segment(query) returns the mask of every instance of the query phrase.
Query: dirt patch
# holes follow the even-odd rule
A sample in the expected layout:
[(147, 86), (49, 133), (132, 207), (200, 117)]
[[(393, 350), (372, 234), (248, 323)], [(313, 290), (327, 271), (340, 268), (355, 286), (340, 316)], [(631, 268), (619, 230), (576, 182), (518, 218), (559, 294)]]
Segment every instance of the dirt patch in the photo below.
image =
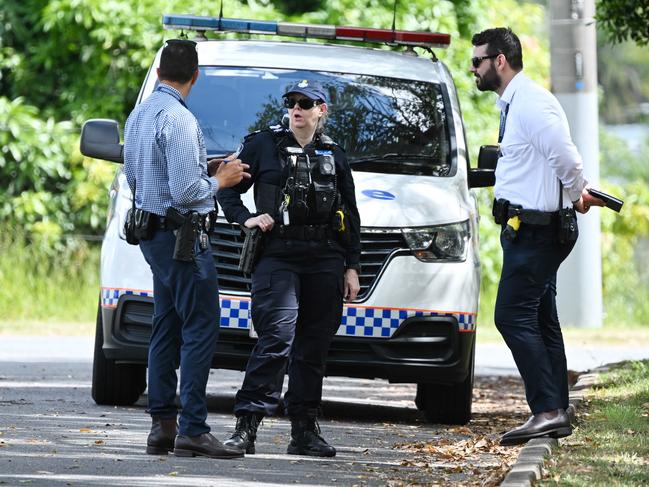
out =
[(399, 478), (386, 479), (391, 486), (414, 485), (431, 485), (444, 486), (455, 485), (478, 486), (494, 486), (500, 483), (517, 457), (521, 447), (501, 447), (498, 443), (500, 435), (506, 431), (523, 423), (529, 417), (529, 410), (525, 401), (523, 385), (519, 377), (476, 377), (474, 388), (473, 419), (468, 425), (459, 427), (439, 427), (439, 438), (432, 441), (407, 442), (396, 444), (394, 448), (412, 452), (412, 460), (404, 460), (401, 466), (414, 468), (400, 470)]

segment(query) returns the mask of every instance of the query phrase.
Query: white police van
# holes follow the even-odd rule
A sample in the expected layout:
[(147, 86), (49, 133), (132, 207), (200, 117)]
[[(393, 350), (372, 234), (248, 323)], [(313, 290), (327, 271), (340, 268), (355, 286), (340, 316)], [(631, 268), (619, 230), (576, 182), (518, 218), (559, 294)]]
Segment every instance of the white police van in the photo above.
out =
[[(441, 34), (170, 15), (163, 16), (164, 27), (196, 31), (201, 75), (186, 102), (201, 124), (209, 156), (225, 155), (234, 151), (247, 133), (277, 123), (283, 116), (281, 97), (287, 87), (302, 79), (317, 80), (328, 90), (330, 102), (326, 133), (343, 147), (353, 170), (362, 228), (361, 290), (356, 301), (345, 305), (341, 323), (329, 354), (326, 375), (368, 378), (418, 384), (416, 403), (430, 422), (465, 424), (471, 416), (476, 323), (480, 284), (477, 203), (470, 189), (494, 184), (492, 168), (470, 169), (460, 108), (451, 74), (430, 48), (450, 44), (449, 35)], [(132, 404), (146, 388), (146, 359), (153, 312), (152, 276), (138, 248), (127, 244), (122, 233), (125, 215), (132, 196), (120, 169), (111, 187), (107, 227), (102, 247), (101, 284), (94, 357), (92, 395), (97, 404)], [(221, 218), (211, 238), (219, 281), (221, 311), (220, 336), (212, 367), (243, 370), (255, 342), (250, 321), (250, 276), (240, 274), (237, 266), (243, 241), (240, 229)], [(81, 143), (84, 155), (116, 162), (122, 161), (118, 124), (109, 120), (90, 120), (84, 125)], [(300, 42), (205, 39), (204, 31), (262, 33), (303, 37)], [(404, 48), (406, 52), (305, 41), (307, 37), (366, 42), (383, 42)], [(143, 83), (137, 103), (153, 93), (159, 52)], [(414, 53), (415, 45), (431, 53), (421, 58)], [(252, 191), (247, 192), (245, 203), (253, 209)]]

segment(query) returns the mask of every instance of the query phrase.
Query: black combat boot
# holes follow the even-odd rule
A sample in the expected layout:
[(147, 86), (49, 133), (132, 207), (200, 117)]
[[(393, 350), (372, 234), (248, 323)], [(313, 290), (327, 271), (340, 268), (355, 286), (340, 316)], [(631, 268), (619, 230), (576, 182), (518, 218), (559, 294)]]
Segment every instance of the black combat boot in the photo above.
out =
[(322, 457), (332, 457), (336, 455), (336, 449), (327, 443), (321, 435), (321, 431), (316, 419), (308, 417), (291, 417), (291, 441), (287, 450), (288, 454), (313, 456)]
[(151, 430), (147, 439), (147, 444), (146, 453), (154, 455), (165, 455), (174, 449), (174, 442), (177, 432), (177, 427), (176, 418), (165, 419), (153, 416), (152, 419), (152, 423)]
[(263, 418), (263, 414), (251, 413), (238, 417), (237, 420), (235, 430), (231, 438), (225, 441), (224, 445), (237, 448), (245, 451), (246, 454), (255, 454), (255, 443), (258, 426)]

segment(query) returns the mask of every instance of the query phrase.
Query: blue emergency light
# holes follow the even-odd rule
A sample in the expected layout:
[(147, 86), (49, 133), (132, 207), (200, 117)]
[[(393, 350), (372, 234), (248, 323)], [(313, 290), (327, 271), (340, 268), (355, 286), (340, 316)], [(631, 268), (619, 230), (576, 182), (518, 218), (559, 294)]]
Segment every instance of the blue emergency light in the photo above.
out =
[(331, 25), (324, 25), (237, 19), (232, 19), (217, 17), (165, 14), (163, 18), (163, 25), (165, 29), (173, 29), (220, 32), (231, 32), (288, 36), (292, 37), (329, 39), (398, 44), (410, 46), (433, 47), (448, 47), (450, 43), (450, 35), (441, 33), (391, 30), (353, 27), (342, 27)]

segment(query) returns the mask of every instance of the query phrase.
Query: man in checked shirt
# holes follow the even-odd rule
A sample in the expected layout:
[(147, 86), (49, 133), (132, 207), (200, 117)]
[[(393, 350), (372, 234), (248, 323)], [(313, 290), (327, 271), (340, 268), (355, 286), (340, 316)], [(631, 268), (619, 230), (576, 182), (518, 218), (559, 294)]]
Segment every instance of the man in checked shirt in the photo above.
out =
[[(225, 446), (210, 434), (210, 428), (207, 424), (206, 386), (217, 337), (220, 314), (217, 277), (209, 242), (196, 243), (192, 261), (180, 261), (173, 258), (176, 239), (173, 224), (166, 216), (170, 207), (185, 215), (197, 212), (202, 232), (209, 223), (209, 214), (215, 210), (215, 196), (218, 189), (235, 185), (250, 174), (243, 171), (249, 167), (238, 159), (207, 161), (203, 136), (197, 121), (184, 102), (199, 75), (196, 43), (186, 40), (168, 40), (163, 48), (157, 73), (160, 83), (156, 90), (130, 114), (125, 127), (124, 170), (137, 207), (147, 213), (153, 232), (149, 239), (140, 239), (140, 248), (153, 273), (154, 313), (148, 360), (148, 412), (152, 417), (152, 428), (147, 440), (147, 454), (166, 454), (172, 450), (178, 456), (205, 456), (215, 458), (232, 458), (244, 456), (242, 450)], [(178, 365), (180, 368), (180, 415), (175, 404)]]

